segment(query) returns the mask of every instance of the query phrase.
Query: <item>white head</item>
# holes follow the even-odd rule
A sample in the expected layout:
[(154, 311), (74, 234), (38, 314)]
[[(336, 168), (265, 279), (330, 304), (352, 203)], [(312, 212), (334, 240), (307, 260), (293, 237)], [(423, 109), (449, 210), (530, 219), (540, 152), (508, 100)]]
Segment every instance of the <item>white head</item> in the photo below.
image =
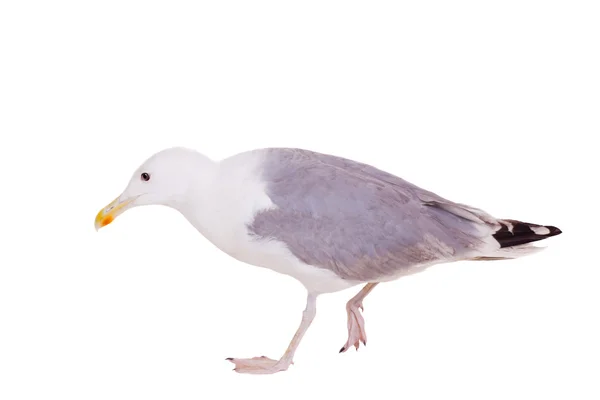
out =
[(122, 194), (98, 212), (95, 221), (95, 226), (97, 230), (109, 224), (119, 215), (131, 208), (144, 205), (162, 205), (177, 208), (178, 204), (183, 204), (195, 190), (206, 184), (214, 175), (216, 163), (194, 150), (181, 147), (173, 147), (161, 151), (153, 155), (136, 169)]

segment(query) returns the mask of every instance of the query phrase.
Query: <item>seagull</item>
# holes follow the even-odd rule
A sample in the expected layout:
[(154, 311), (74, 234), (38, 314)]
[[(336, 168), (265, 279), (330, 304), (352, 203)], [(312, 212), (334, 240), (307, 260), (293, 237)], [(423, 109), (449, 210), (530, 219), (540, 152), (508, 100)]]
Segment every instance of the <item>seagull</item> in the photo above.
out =
[(277, 360), (263, 356), (250, 358), (228, 358), (238, 373), (269, 374), (286, 371), (293, 362), (294, 354), (316, 315), (317, 296), (360, 286), (361, 290), (346, 303), (348, 337), (340, 352), (366, 344), (365, 323), (361, 313), (364, 299), (377, 285), (422, 271), (433, 265), (466, 260), (502, 260), (519, 258), (542, 249), (531, 243), (563, 233), (557, 227), (528, 223), (513, 219), (498, 219), (480, 209), (451, 201), (370, 165), (341, 157), (298, 148), (266, 148), (246, 151), (218, 161), (213, 160), (193, 149), (182, 147), (170, 147), (153, 154), (136, 169), (123, 192), (99, 212), (94, 220), (96, 230), (106, 226), (129, 208), (147, 205), (162, 205), (176, 210), (207, 239), (219, 249), (239, 261), (293, 277), (306, 288), (306, 305), (298, 328), (282, 356)]

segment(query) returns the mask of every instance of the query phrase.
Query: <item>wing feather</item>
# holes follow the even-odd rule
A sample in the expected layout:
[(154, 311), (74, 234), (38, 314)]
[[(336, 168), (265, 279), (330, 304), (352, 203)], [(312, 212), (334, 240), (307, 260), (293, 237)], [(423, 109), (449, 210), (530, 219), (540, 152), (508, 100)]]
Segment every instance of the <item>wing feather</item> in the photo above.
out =
[(264, 158), (263, 177), (267, 186), (267, 192), (276, 207), (258, 213), (248, 228), (259, 240), (274, 239), (284, 242), (293, 254), (307, 264), (332, 270), (342, 278), (363, 281), (375, 280), (396, 275), (416, 266), (469, 258), (480, 255), (481, 249), (490, 246), (489, 238), (499, 225), (495, 219), (481, 210), (449, 201), (433, 193), (420, 188), (398, 177), (365, 164), (334, 156), (298, 149), (268, 149)]

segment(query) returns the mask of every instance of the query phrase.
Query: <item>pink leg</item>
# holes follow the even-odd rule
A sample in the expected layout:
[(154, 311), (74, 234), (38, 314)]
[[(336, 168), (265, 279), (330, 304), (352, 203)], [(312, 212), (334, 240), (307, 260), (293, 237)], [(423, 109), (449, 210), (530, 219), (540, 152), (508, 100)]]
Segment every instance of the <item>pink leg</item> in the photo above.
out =
[(361, 340), (364, 345), (366, 345), (366, 334), (364, 324), (364, 320), (360, 312), (363, 308), (362, 302), (364, 299), (373, 289), (378, 283), (367, 283), (359, 293), (347, 302), (346, 307), (348, 315), (348, 339), (345, 345), (340, 349), (340, 353), (347, 351), (352, 345), (358, 350)]
[(278, 360), (271, 359), (264, 356), (251, 358), (247, 359), (227, 358), (227, 360), (235, 364), (234, 371), (241, 373), (260, 374), (272, 374), (281, 371), (285, 371), (293, 362), (293, 357), (298, 346), (302, 338), (311, 324), (316, 314), (316, 295), (309, 294), (307, 298), (307, 303), (303, 315), (301, 323), (283, 356)]

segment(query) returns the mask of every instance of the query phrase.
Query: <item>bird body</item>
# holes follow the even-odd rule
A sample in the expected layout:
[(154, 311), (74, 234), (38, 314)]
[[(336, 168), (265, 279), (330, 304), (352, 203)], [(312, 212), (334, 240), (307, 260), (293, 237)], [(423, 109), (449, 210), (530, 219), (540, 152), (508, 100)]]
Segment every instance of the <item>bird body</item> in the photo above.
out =
[(494, 217), (477, 208), (453, 202), (375, 167), (344, 158), (301, 149), (271, 148), (252, 150), (216, 162), (193, 150), (176, 147), (155, 153), (135, 171), (124, 192), (96, 216), (96, 228), (107, 225), (119, 214), (134, 206), (157, 204), (175, 208), (205, 237), (217, 247), (239, 261), (291, 276), (303, 284), (307, 291), (307, 304), (300, 327), (281, 359), (273, 360), (263, 357), (248, 359), (232, 359), (238, 372), (271, 373), (286, 370), (301, 339), (316, 314), (316, 296), (360, 285), (366, 285), (347, 305), (349, 338), (342, 351), (365, 342), (364, 321), (360, 313), (363, 298), (379, 283), (394, 280), (436, 264), (465, 260), (515, 259), (538, 250), (531, 243), (562, 233), (559, 228)]

